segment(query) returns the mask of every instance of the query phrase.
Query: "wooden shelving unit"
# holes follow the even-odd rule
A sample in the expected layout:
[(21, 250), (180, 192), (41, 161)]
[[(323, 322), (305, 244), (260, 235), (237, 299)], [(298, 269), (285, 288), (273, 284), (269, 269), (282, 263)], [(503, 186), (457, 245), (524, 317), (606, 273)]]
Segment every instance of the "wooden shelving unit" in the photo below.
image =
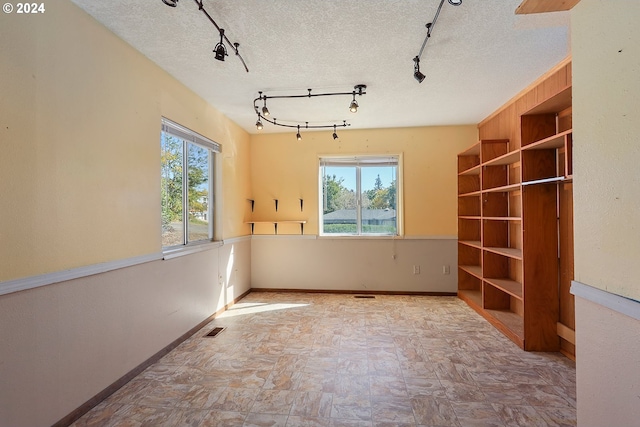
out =
[[(572, 183), (572, 145), (570, 61), (558, 70), (479, 125), (481, 140), (458, 156), (459, 297), (465, 301), (523, 349), (534, 351), (564, 351), (567, 355), (575, 354), (575, 349), (565, 345), (559, 334), (571, 338), (574, 324), (563, 319), (573, 315), (565, 299), (573, 274), (572, 219), (572, 192), (566, 188)], [(570, 261), (570, 271), (563, 271), (564, 264)], [(563, 221), (560, 215), (571, 215)]]

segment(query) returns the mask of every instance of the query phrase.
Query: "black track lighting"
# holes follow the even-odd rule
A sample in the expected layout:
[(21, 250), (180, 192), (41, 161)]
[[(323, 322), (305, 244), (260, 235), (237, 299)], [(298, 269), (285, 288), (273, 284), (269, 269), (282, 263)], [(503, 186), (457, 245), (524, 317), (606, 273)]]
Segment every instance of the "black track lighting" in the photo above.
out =
[(258, 117), (258, 120), (256, 122), (256, 126), (257, 130), (261, 130), (263, 129), (263, 125), (261, 121), (260, 122), (260, 117)]
[(224, 61), (225, 60), (225, 56), (228, 56), (226, 49), (226, 48), (223, 42), (224, 40), (224, 29), (219, 29), (220, 35), (220, 42), (216, 44), (215, 48), (214, 46), (215, 59), (220, 61)]
[[(426, 35), (420, 50), (418, 54), (414, 59), (414, 78), (420, 83), (425, 79), (425, 75), (420, 71), (419, 62), (427, 43), (430, 38), (443, 5), (445, 0), (441, 0), (434, 17), (432, 22), (426, 24), (427, 31), (427, 35)], [(463, 0), (448, 0), (449, 4), (453, 6), (460, 6)]]
[[(258, 121), (256, 122), (256, 126), (259, 130), (262, 129), (258, 124), (262, 125), (262, 121), (278, 126), (293, 128), (297, 128), (296, 138), (301, 141), (300, 128), (302, 125), (298, 125), (299, 121), (293, 121), (293, 123), (277, 123), (275, 119), (269, 119), (270, 113), (266, 105), (267, 99), (281, 99), (308, 98), (328, 96), (352, 96), (353, 98), (350, 104), (350, 111), (356, 112), (359, 106), (356, 100), (356, 95), (361, 96), (365, 94), (367, 86), (363, 84), (354, 85), (354, 90), (350, 92), (316, 93), (312, 93), (312, 89), (307, 89), (307, 94), (295, 95), (287, 95), (271, 96), (263, 95), (263, 91), (259, 91), (259, 96), (253, 100), (254, 110), (258, 117)], [(351, 125), (345, 119), (342, 124), (325, 124), (310, 125), (307, 120), (303, 126), (306, 129), (319, 129), (334, 128), (333, 136), (334, 140), (338, 138), (336, 131), (337, 126), (341, 126), (346, 127)], [(263, 105), (261, 108), (257, 102), (263, 101)]]
[[(241, 61), (247, 73), (249, 72), (248, 68), (244, 60), (238, 50), (240, 44), (236, 42), (232, 43), (224, 34), (224, 29), (221, 28), (203, 6), (203, 0), (194, 0), (199, 9), (208, 19), (211, 23), (220, 33), (220, 42), (216, 44), (213, 51), (215, 54), (215, 60), (224, 61), (224, 57), (228, 56), (224, 41), (226, 40), (227, 44), (232, 48), (236, 56)], [(176, 7), (179, 0), (162, 0), (163, 3), (171, 7)]]

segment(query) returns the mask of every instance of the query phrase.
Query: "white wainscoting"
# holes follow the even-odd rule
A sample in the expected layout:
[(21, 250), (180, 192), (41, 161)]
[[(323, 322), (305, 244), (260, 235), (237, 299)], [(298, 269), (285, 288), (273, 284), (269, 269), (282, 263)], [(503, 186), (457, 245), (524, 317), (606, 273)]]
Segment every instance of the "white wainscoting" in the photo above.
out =
[[(455, 238), (429, 237), (397, 239), (385, 238), (338, 238), (299, 236), (253, 236), (251, 248), (252, 268), (252, 288), (316, 290), (404, 292), (457, 292), (457, 242)], [(443, 266), (449, 266), (449, 274), (443, 274)], [(414, 266), (419, 267), (419, 274), (414, 274)]]
[(250, 237), (226, 242), (221, 246), (168, 260), (157, 260), (0, 296), (0, 376), (2, 383), (0, 390), (0, 424), (15, 427), (52, 425), (217, 311), (250, 289)]

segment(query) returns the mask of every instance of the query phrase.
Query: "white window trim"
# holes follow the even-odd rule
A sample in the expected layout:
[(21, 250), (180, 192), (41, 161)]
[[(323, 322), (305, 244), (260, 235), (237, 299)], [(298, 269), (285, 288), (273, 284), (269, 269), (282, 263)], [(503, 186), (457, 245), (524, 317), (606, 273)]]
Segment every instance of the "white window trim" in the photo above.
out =
[[(317, 163), (318, 173), (318, 239), (400, 239), (404, 238), (404, 190), (403, 176), (404, 174), (403, 153), (399, 153), (389, 153), (377, 154), (373, 153), (361, 154), (346, 154), (342, 155), (330, 154), (319, 154)], [(366, 164), (366, 159), (379, 159), (384, 157), (397, 159), (396, 196), (396, 234), (346, 234), (324, 233), (323, 228), (323, 211), (324, 203), (320, 198), (323, 193), (323, 178), (321, 170), (323, 160), (342, 160), (346, 166), (349, 160), (352, 160), (354, 167), (358, 162)], [(359, 208), (358, 211), (358, 216), (361, 215)]]
[[(219, 215), (217, 211), (218, 207), (216, 201), (216, 186), (218, 181), (216, 159), (216, 154), (220, 154), (222, 151), (221, 145), (210, 139), (198, 133), (176, 123), (162, 116), (161, 121), (161, 131), (205, 149), (210, 150), (214, 154), (209, 156), (208, 162), (209, 172), (209, 216), (210, 220), (208, 224), (209, 236), (212, 236), (210, 240), (200, 240), (177, 245), (162, 247), (162, 259), (166, 260), (214, 248), (222, 246), (222, 241), (215, 241), (215, 233), (214, 226)], [(188, 159), (188, 144), (183, 144), (183, 159)], [(183, 167), (183, 182), (187, 182), (188, 178), (188, 169)], [(187, 206), (186, 199), (189, 195), (183, 192), (183, 206)], [(186, 223), (183, 230), (184, 236), (188, 236), (188, 226)]]

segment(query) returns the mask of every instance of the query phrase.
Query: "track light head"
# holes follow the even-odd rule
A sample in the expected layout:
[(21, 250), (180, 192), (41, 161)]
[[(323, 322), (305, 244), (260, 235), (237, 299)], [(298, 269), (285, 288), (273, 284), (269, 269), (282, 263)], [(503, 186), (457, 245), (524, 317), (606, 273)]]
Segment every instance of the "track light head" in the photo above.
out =
[(228, 56), (226, 48), (223, 42), (224, 38), (224, 29), (220, 29), (220, 42), (216, 44), (213, 51), (215, 54), (215, 59), (220, 61), (224, 61), (225, 56)]
[(270, 113), (268, 109), (265, 104), (265, 106), (263, 106), (262, 111), (262, 115), (266, 117), (267, 117), (271, 114)]
[(302, 137), (300, 133), (300, 126), (298, 125), (297, 127), (298, 131), (296, 135), (297, 140), (299, 141), (303, 138)]
[(162, 0), (165, 5), (172, 7), (176, 7), (179, 0)]
[(359, 105), (355, 99), (355, 91), (353, 94), (353, 99), (350, 105), (349, 109), (352, 113), (356, 113)]
[(261, 130), (263, 129), (263, 125), (259, 118), (258, 119), (256, 123), (256, 126), (257, 130)]
[(422, 83), (426, 76), (422, 73), (420, 71), (419, 63), (420, 61), (418, 56), (417, 55), (414, 59), (414, 78), (419, 82), (417, 83)]
[(215, 53), (215, 59), (220, 61), (224, 61), (227, 54), (226, 48), (223, 43), (218, 43), (215, 47), (213, 52)]
[(333, 138), (334, 140), (338, 138), (338, 136), (336, 132), (336, 126), (334, 123), (334, 127)]

